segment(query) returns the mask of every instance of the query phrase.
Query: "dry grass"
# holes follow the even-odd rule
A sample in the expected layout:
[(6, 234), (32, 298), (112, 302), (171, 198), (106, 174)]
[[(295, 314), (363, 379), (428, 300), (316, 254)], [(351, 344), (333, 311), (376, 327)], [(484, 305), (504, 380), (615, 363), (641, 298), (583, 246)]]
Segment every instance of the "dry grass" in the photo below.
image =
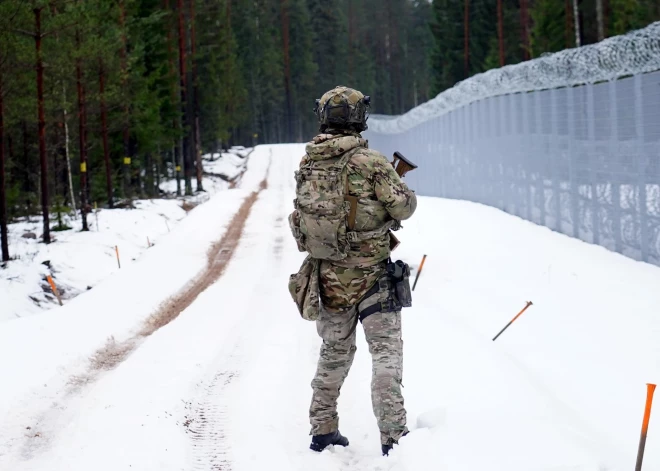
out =
[(189, 212), (199, 205), (201, 203), (198, 201), (193, 201), (185, 200), (180, 205), (183, 210), (187, 213)]

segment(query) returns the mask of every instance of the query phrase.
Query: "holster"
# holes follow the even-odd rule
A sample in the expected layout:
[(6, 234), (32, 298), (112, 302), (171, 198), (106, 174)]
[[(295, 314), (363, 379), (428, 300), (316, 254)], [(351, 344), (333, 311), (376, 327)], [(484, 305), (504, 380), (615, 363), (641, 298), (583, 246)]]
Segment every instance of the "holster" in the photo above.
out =
[(379, 312), (383, 313), (400, 311), (404, 307), (411, 307), (412, 303), (412, 294), (409, 281), (410, 271), (409, 266), (403, 262), (399, 260), (395, 262), (388, 260), (386, 267), (386, 274), (380, 278), (365, 295), (362, 300), (366, 300), (378, 293), (380, 291), (386, 291), (388, 294), (386, 300), (375, 303), (360, 309), (362, 302), (358, 304), (358, 314), (361, 322), (372, 314)]

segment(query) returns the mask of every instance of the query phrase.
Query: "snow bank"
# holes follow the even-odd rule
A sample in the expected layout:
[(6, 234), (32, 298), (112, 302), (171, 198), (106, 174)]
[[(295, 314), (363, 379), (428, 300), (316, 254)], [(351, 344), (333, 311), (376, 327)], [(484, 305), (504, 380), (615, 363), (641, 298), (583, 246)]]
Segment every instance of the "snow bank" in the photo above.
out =
[[(32, 218), (30, 222), (20, 222), (9, 225), (9, 244), (12, 257), (16, 258), (0, 271), (0, 322), (33, 314), (59, 306), (46, 280), (47, 274), (52, 276), (65, 303), (95, 286), (102, 280), (118, 271), (115, 248), (119, 249), (122, 267), (127, 268), (163, 236), (169, 233), (187, 214), (182, 205), (184, 201), (190, 204), (204, 203), (213, 195), (228, 188), (228, 180), (233, 180), (244, 170), (248, 159), (232, 153), (227, 153), (213, 162), (204, 162), (209, 174), (203, 180), (205, 193), (177, 199), (138, 200), (134, 202), (135, 209), (99, 209), (88, 216), (89, 232), (81, 232), (83, 220), (64, 216), (63, 222), (72, 229), (59, 232), (52, 232), (54, 242), (49, 245), (40, 243), (42, 232), (42, 218)], [(176, 193), (176, 180), (162, 182), (159, 188), (173, 199)], [(248, 153), (251, 149), (239, 148), (235, 152)], [(36, 238), (23, 238), (24, 234)]]

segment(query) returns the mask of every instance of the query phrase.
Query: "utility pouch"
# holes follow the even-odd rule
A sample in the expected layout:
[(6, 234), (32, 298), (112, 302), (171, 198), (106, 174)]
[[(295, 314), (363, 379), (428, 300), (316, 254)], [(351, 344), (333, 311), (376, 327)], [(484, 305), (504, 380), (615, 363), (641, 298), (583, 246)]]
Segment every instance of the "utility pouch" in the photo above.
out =
[(304, 261), (297, 273), (290, 275), (288, 287), (291, 296), (297, 307), (302, 318), (306, 320), (313, 321), (318, 319), (320, 311), (320, 290), (318, 276), (319, 278), (319, 261), (308, 256)]
[(412, 293), (409, 281), (410, 273), (410, 269), (407, 264), (400, 260), (393, 262), (389, 260), (386, 266), (386, 270), (394, 286), (394, 291), (397, 299), (402, 307), (412, 307)]

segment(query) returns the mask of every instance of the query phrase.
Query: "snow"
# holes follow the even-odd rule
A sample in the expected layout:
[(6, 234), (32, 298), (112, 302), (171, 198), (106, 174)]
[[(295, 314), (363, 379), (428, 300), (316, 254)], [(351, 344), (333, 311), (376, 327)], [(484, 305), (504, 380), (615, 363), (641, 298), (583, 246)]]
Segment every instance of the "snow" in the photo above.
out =
[[(92, 291), (71, 301), (54, 316), (44, 313), (3, 323), (0, 328), (0, 470), (210, 470), (399, 470), (616, 471), (634, 467), (647, 383), (660, 381), (660, 316), (660, 269), (559, 234), (499, 211), (473, 203), (419, 197), (419, 210), (398, 235), (402, 243), (393, 255), (417, 267), (424, 254), (428, 256), (413, 297), (413, 307), (404, 310), (404, 394), (412, 431), (387, 458), (380, 456), (379, 435), (370, 405), (370, 359), (362, 331), (358, 326), (358, 353), (339, 400), (340, 428), (352, 445), (317, 454), (310, 451), (307, 412), (320, 341), (313, 324), (300, 319), (285, 286), (304, 258), (290, 236), (286, 220), (294, 193), (293, 171), (303, 152), (301, 145), (257, 146), (238, 189), (222, 192), (194, 210), (136, 262), (100, 282)], [(267, 174), (269, 187), (261, 192), (247, 220), (241, 242), (222, 276), (176, 319), (150, 336), (122, 363), (93, 382), (65, 395), (67, 380), (85, 368), (88, 357), (112, 335), (120, 343), (165, 299), (182, 288), (205, 265), (205, 252), (211, 242), (220, 238), (237, 207)], [(643, 470), (660, 470), (660, 423), (652, 416)], [(491, 339), (530, 299), (534, 303), (495, 343)]]
[[(182, 206), (184, 201), (191, 205), (206, 202), (210, 196), (227, 189), (229, 185), (226, 179), (233, 180), (243, 171), (248, 160), (233, 153), (226, 153), (212, 162), (205, 162), (205, 168), (208, 174), (203, 181), (205, 193), (175, 200), (176, 180), (164, 181), (159, 187), (172, 199), (135, 200), (133, 209), (98, 209), (88, 216), (89, 232), (82, 232), (82, 220), (63, 215), (63, 221), (71, 230), (51, 233), (55, 243), (48, 245), (40, 243), (42, 232), (42, 218), (9, 224), (9, 244), (13, 261), (0, 271), (0, 322), (37, 313), (58, 307), (58, 303), (46, 280), (46, 275), (51, 275), (65, 303), (96, 285), (102, 280), (119, 270), (114, 247), (118, 248), (122, 267), (128, 267), (153, 245), (157, 244), (163, 236), (167, 234), (187, 215)], [(251, 149), (239, 148), (232, 151), (247, 155)], [(23, 234), (32, 234), (37, 239), (23, 238)], [(52, 226), (58, 222), (53, 216)]]

